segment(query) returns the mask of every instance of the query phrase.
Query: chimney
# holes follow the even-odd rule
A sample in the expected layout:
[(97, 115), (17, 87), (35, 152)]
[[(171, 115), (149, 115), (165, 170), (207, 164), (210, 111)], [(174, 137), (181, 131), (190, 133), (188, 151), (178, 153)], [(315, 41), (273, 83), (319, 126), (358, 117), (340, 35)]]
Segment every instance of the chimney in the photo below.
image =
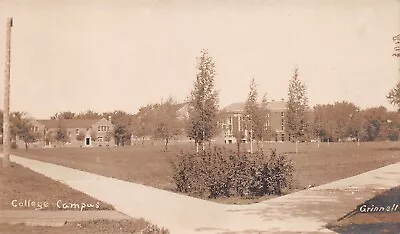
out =
[(111, 116), (112, 115), (108, 116), (108, 120), (111, 122), (112, 119)]

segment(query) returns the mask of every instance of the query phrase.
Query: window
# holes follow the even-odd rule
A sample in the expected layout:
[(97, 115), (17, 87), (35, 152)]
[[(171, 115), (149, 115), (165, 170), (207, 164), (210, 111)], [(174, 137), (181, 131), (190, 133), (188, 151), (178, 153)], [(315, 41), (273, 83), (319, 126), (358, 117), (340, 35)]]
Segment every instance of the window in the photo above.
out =
[(281, 112), (281, 116), (283, 119), (284, 115), (284, 112)]
[(33, 126), (32, 129), (33, 132), (39, 132), (39, 128), (37, 126)]
[(76, 128), (76, 135), (79, 135), (79, 128)]
[(98, 142), (103, 142), (103, 137), (97, 137)]
[(101, 132), (105, 132), (109, 131), (109, 126), (98, 126), (98, 131)]
[(281, 138), (282, 142), (286, 141), (285, 140), (285, 135), (286, 134), (282, 133)]
[(228, 134), (228, 137), (232, 137), (233, 133), (232, 125), (229, 125), (228, 132), (227, 136)]
[(284, 124), (281, 125), (281, 130), (284, 131)]

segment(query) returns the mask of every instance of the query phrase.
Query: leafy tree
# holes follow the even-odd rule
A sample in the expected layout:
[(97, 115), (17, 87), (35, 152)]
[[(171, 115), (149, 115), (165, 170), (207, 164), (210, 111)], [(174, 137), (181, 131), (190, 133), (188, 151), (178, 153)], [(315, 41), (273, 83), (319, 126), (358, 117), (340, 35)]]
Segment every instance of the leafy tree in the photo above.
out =
[(288, 99), (287, 106), (288, 110), (286, 116), (286, 124), (287, 130), (291, 137), (293, 137), (296, 141), (296, 153), (298, 152), (298, 148), (297, 144), (300, 138), (304, 137), (307, 133), (308, 126), (308, 122), (306, 112), (307, 107), (308, 109), (308, 100), (306, 92), (306, 86), (299, 78), (298, 68), (296, 67), (292, 78), (290, 81), (288, 93)]
[(158, 106), (160, 104), (147, 104), (149, 105), (139, 108), (139, 109), (138, 113), (133, 117), (131, 127), (132, 125), (132, 129), (131, 133), (142, 140), (142, 146), (144, 146), (144, 142), (145, 138), (150, 136), (154, 133), (155, 123), (155, 111), (154, 111)]
[(178, 115), (176, 107), (176, 103), (171, 97), (165, 102), (161, 103), (155, 110), (156, 122), (156, 126), (153, 134), (156, 139), (163, 139), (165, 142), (165, 150), (168, 150), (168, 144), (171, 138), (175, 137), (181, 133), (182, 126), (182, 122), (178, 119)]
[(393, 41), (395, 44), (395, 52), (391, 55), (398, 58), (400, 57), (400, 34), (397, 35), (393, 37)]
[(110, 142), (113, 138), (113, 133), (111, 131), (107, 131), (105, 137), (105, 139), (103, 139), (107, 142)]
[(254, 77), (250, 84), (250, 89), (247, 100), (245, 104), (244, 110), (244, 114), (246, 118), (246, 128), (250, 135), (250, 145), (251, 147), (250, 152), (253, 153), (253, 140), (257, 140), (257, 147), (259, 142), (259, 141), (263, 141), (265, 136), (267, 135), (267, 126), (266, 128), (268, 114), (266, 93), (263, 98), (260, 104), (258, 98), (258, 94), (257, 85), (255, 82)]
[(259, 108), (258, 121), (257, 121), (255, 133), (256, 139), (261, 140), (262, 144), (262, 148), (263, 148), (263, 144), (265, 139), (270, 138), (272, 134), (272, 132), (269, 126), (267, 126), (268, 118), (270, 112), (268, 108), (268, 101), (266, 93), (265, 93), (262, 98), (260, 107)]
[(318, 105), (314, 107), (314, 117), (313, 130), (318, 138), (327, 141), (340, 141), (344, 140), (349, 137), (355, 138), (359, 138), (362, 133), (362, 128), (361, 124), (363, 120), (361, 113), (360, 108), (354, 104), (349, 102), (344, 101), (334, 103), (336, 104)]
[(131, 133), (132, 135), (133, 121), (133, 116), (124, 111), (120, 110), (115, 110), (117, 111), (109, 112), (104, 112), (102, 115), (103, 118), (107, 119), (111, 117), (111, 121), (114, 126), (114, 132), (110, 133), (109, 137), (106, 138), (110, 140), (113, 138), (115, 139), (118, 146), (121, 145), (125, 145), (126, 142), (130, 141)]
[(28, 149), (28, 144), (35, 142), (40, 138), (39, 132), (34, 131), (34, 127), (32, 123), (32, 119), (28, 117), (26, 113), (22, 112), (15, 112), (11, 114), (11, 132), (14, 137), (17, 137), (24, 141), (26, 150)]
[(85, 138), (85, 133), (84, 132), (80, 130), (77, 136), (76, 135), (76, 140), (81, 141), (83, 141)]
[(365, 125), (361, 128), (365, 129), (364, 141), (365, 140), (367, 141), (384, 140), (388, 139), (389, 133), (390, 121), (392, 122), (396, 120), (397, 119), (392, 120), (389, 116), (386, 108), (384, 107), (375, 107), (373, 108), (369, 108), (363, 111), (363, 118), (364, 120), (363, 125)]
[(75, 119), (97, 119), (101, 118), (101, 115), (100, 114), (96, 112), (91, 110), (87, 110), (86, 112), (82, 112), (75, 116)]
[(207, 50), (201, 50), (201, 56), (196, 60), (198, 60), (196, 81), (194, 83), (194, 87), (189, 98), (189, 117), (188, 136), (190, 139), (194, 139), (197, 147), (197, 153), (199, 144), (203, 146), (204, 151), (204, 141), (210, 141), (216, 132), (217, 124), (218, 102), (218, 93), (214, 90), (215, 86), (215, 75), (216, 77), (215, 65), (211, 56), (210, 57)]
[(400, 80), (396, 85), (396, 87), (391, 90), (387, 96), (388, 101), (393, 105), (397, 106), (398, 108), (399, 113), (400, 111)]
[(90, 129), (90, 134), (92, 142), (93, 141), (97, 141), (97, 133), (95, 129)]
[[(400, 80), (396, 85), (396, 87), (389, 91), (388, 95), (387, 96), (388, 101), (393, 105), (395, 105), (398, 107), (398, 111), (400, 111)], [(392, 55), (398, 58), (400, 57), (400, 34), (393, 37), (393, 41), (395, 44), (395, 53)]]
[(46, 145), (48, 144), (52, 144), (55, 140), (55, 133), (46, 129), (45, 131), (45, 135), (44, 136)]
[(358, 111), (359, 113), (359, 108), (352, 103), (347, 102), (343, 101), (344, 102), (336, 102), (334, 105), (334, 115), (331, 116), (335, 118), (335, 123), (334, 137), (339, 140), (344, 140), (344, 139), (353, 135), (356, 130), (357, 132), (357, 126), (351, 126), (357, 123), (354, 121), (359, 119), (359, 116), (357, 116)]
[(59, 122), (59, 124), (54, 136), (54, 140), (58, 142), (63, 143), (63, 144), (69, 141), (69, 136), (66, 128), (64, 124), (62, 119), (60, 119)]
[(247, 100), (246, 101), (244, 109), (244, 113), (246, 120), (246, 128), (250, 136), (249, 135), (250, 143), (250, 151), (252, 154), (253, 150), (253, 143), (254, 135), (253, 129), (257, 129), (256, 124), (258, 112), (258, 106), (257, 101), (258, 95), (257, 86), (255, 82), (254, 78), (253, 78), (250, 85), (250, 89)]
[(130, 140), (131, 133), (130, 132), (124, 125), (121, 125), (117, 123), (118, 124), (114, 125), (114, 131), (113, 136), (115, 140), (116, 145), (119, 146), (124, 146), (127, 141)]
[(57, 113), (49, 119), (54, 119), (52, 120), (59, 119), (74, 119), (75, 117), (75, 113), (74, 113), (70, 111), (64, 111), (66, 112), (61, 112)]

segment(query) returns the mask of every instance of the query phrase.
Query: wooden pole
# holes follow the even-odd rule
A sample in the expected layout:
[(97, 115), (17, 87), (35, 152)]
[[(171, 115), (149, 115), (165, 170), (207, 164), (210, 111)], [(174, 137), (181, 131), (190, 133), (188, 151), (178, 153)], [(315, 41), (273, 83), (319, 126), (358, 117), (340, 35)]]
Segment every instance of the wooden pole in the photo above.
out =
[(10, 100), (10, 80), (11, 58), (11, 29), (13, 25), (13, 18), (8, 18), (6, 28), (7, 26), (6, 33), (6, 51), (5, 68), (4, 91), (4, 96), (3, 119), (3, 167), (10, 167), (10, 106), (9, 108)]

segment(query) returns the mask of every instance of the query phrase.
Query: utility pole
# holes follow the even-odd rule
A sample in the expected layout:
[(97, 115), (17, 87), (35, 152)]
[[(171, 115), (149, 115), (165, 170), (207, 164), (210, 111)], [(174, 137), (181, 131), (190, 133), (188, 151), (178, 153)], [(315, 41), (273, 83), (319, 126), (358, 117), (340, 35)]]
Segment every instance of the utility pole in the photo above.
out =
[(11, 29), (13, 25), (13, 18), (8, 18), (6, 28), (6, 51), (5, 68), (4, 91), (4, 95), (3, 118), (3, 167), (10, 167), (10, 80), (11, 58)]

